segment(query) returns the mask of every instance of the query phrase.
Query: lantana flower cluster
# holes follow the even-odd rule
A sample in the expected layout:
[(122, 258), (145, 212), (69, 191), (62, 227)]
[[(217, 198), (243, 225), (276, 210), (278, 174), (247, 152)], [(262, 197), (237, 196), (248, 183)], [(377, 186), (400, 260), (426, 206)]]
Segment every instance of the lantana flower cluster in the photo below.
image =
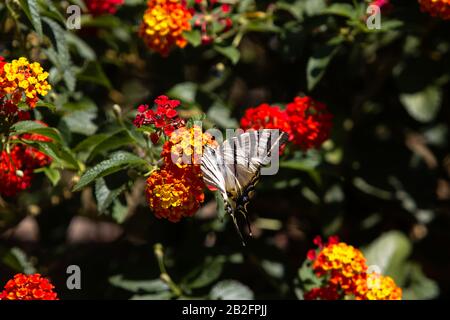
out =
[(9, 63), (5, 62), (3, 57), (0, 57), (0, 99), (5, 101), (9, 100), (14, 104), (18, 104), (24, 97), (27, 104), (32, 108), (34, 108), (40, 97), (44, 97), (50, 91), (51, 87), (47, 80), (49, 73), (45, 72), (39, 63), (37, 62), (30, 63), (27, 58), (22, 57)]
[(49, 142), (52, 140), (45, 136), (37, 134), (24, 134), (19, 137), (11, 137), (11, 142), (12, 142), (10, 150), (2, 150), (0, 154), (0, 195), (11, 197), (15, 196), (20, 192), (30, 188), (35, 169), (41, 168), (49, 165), (52, 161), (50, 157), (33, 147), (28, 145), (17, 142), (19, 139), (33, 141)]
[(149, 0), (147, 4), (148, 7), (144, 14), (139, 31), (139, 35), (150, 49), (159, 53), (163, 56), (167, 56), (173, 47), (183, 48), (187, 45), (187, 41), (182, 32), (191, 30), (190, 20), (192, 19), (192, 13), (187, 7), (185, 0)]
[(233, 9), (233, 5), (229, 3), (224, 3), (219, 0), (195, 0), (194, 14), (193, 23), (195, 28), (200, 30), (202, 44), (211, 44), (218, 35), (229, 30), (232, 26), (233, 22), (230, 16)]
[(444, 20), (450, 20), (450, 0), (419, 0), (419, 3), (422, 11), (425, 12), (429, 13), (432, 17), (437, 17)]
[(106, 14), (115, 14), (120, 6), (124, 4), (124, 0), (85, 0), (85, 3), (89, 12), (93, 15), (96, 16)]
[(9, 280), (4, 287), (4, 290), (0, 294), (0, 300), (58, 300), (57, 293), (53, 289), (55, 288), (49, 280), (36, 273), (36, 274), (27, 275), (23, 274), (16, 274), (13, 279)]
[(313, 148), (318, 148), (329, 138), (332, 126), (332, 121), (333, 115), (329, 113), (326, 105), (309, 97), (296, 97), (293, 102), (287, 104), (286, 109), (282, 110), (279, 106), (271, 106), (267, 104), (263, 104), (257, 107), (247, 109), (240, 123), (243, 129), (254, 129), (256, 130), (265, 128), (276, 129), (286, 132), (289, 136), (289, 141), (303, 150), (307, 150)]
[(316, 237), (314, 243), (318, 246), (318, 250), (310, 250), (308, 253), (308, 259), (312, 261), (312, 267), (315, 274), (323, 283), (321, 287), (314, 288), (305, 293), (305, 299), (310, 300), (336, 300), (353, 298), (359, 300), (400, 300), (402, 297), (402, 290), (397, 286), (392, 278), (375, 273), (369, 273), (365, 258), (362, 252), (354, 247), (343, 242), (339, 242), (338, 237), (330, 237), (327, 243), (322, 243), (321, 237)]
[(152, 142), (156, 144), (161, 137), (165, 138), (161, 155), (164, 164), (158, 169), (152, 172), (147, 180), (146, 194), (147, 202), (157, 218), (165, 218), (172, 222), (177, 222), (183, 217), (189, 217), (195, 214), (204, 200), (204, 195), (203, 191), (205, 187), (200, 170), (200, 158), (206, 145), (214, 146), (215, 142), (209, 134), (203, 133), (201, 128), (197, 126), (188, 127), (183, 119), (181, 119), (175, 109), (181, 103), (177, 100), (171, 100), (165, 96), (160, 96), (155, 100), (156, 110), (151, 109), (146, 105), (140, 106), (134, 122), (135, 126), (140, 127), (145, 125), (154, 127), (157, 131), (151, 135)]

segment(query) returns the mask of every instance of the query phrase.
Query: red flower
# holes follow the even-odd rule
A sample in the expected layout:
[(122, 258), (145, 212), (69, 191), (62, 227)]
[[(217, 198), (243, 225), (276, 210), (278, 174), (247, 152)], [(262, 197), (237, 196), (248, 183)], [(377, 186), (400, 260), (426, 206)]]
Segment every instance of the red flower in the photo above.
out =
[(85, 2), (89, 12), (95, 16), (105, 14), (115, 14), (117, 11), (118, 7), (122, 5), (124, 2), (124, 0), (85, 0)]
[(290, 129), (287, 114), (283, 111), (277, 106), (271, 106), (267, 104), (262, 104), (259, 106), (254, 108), (250, 108), (246, 110), (244, 116), (241, 120), (241, 127), (244, 129), (252, 129), (256, 130), (263, 129), (278, 129), (287, 133), (290, 134)]
[(19, 110), (17, 106), (13, 101), (9, 100), (4, 100), (0, 99), (0, 133), (8, 131), (12, 125), (19, 121), (28, 120), (30, 119), (30, 114), (26, 111)]
[(58, 300), (57, 293), (53, 291), (54, 287), (48, 279), (44, 278), (39, 274), (26, 275), (22, 274), (16, 274), (13, 279), (9, 280), (4, 287), (4, 291), (0, 293), (0, 300)]
[(151, 139), (153, 143), (157, 142), (161, 134), (163, 133), (168, 136), (177, 129), (184, 125), (184, 120), (181, 119), (175, 109), (180, 105), (180, 101), (170, 99), (166, 96), (162, 95), (155, 99), (156, 111), (149, 109), (149, 105), (140, 105), (138, 108), (138, 113), (134, 121), (134, 125), (139, 128), (144, 125), (153, 125), (157, 130), (156, 135), (152, 135)]
[(291, 132), (293, 138), (292, 142), (300, 147), (301, 149), (306, 150), (313, 148), (319, 148), (323, 142), (327, 140), (329, 137), (332, 126), (332, 120), (333, 116), (329, 113), (325, 104), (316, 101), (309, 97), (296, 97), (293, 102), (287, 105), (286, 112), (288, 116)]
[(33, 170), (26, 166), (26, 159), (24, 149), (18, 145), (14, 146), (9, 154), (6, 151), (2, 151), (0, 155), (0, 195), (11, 197), (14, 196), (21, 191), (28, 189), (31, 185)]
[[(9, 153), (5, 150), (1, 151), (0, 156), (0, 194), (2, 195), (11, 197), (16, 195), (21, 191), (28, 189), (31, 185), (34, 169), (46, 166), (51, 163), (51, 158), (46, 155), (35, 148), (24, 144), (13, 144)], [(49, 138), (38, 134), (24, 134), (19, 138), (26, 140), (48, 142), (52, 140)], [(18, 138), (16, 137), (12, 137), (12, 141)]]

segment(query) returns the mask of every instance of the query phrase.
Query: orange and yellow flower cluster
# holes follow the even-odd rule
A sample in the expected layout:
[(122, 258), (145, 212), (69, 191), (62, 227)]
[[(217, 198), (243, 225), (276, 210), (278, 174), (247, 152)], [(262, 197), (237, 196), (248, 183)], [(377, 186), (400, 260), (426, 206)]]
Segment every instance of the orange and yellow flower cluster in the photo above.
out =
[(0, 70), (0, 99), (10, 99), (15, 104), (19, 103), (24, 96), (27, 104), (32, 108), (35, 107), (40, 95), (42, 97), (48, 94), (51, 87), (47, 80), (49, 73), (45, 72), (39, 63), (37, 62), (30, 63), (25, 57), (22, 57), (9, 63), (4, 63), (1, 57)]
[(214, 146), (215, 142), (209, 134), (203, 133), (201, 128), (197, 126), (190, 127), (192, 128), (183, 127), (171, 133), (169, 140), (164, 143), (161, 157), (164, 162), (162, 168), (153, 172), (148, 179), (146, 193), (149, 205), (152, 209), (158, 218), (166, 218), (172, 222), (177, 222), (183, 217), (189, 217), (195, 214), (204, 200), (204, 195), (203, 191), (205, 187), (202, 177), (200, 166), (200, 161), (205, 145)]
[(320, 299), (325, 300), (333, 300), (353, 298), (359, 300), (400, 300), (402, 297), (402, 290), (397, 286), (392, 278), (374, 273), (368, 273), (368, 269), (365, 258), (361, 251), (348, 244), (338, 241), (337, 237), (332, 237), (324, 246), (320, 238), (316, 238), (315, 242), (319, 247), (318, 252), (312, 249), (308, 254), (308, 258), (313, 261), (312, 266), (313, 270), (317, 277), (324, 282), (322, 286), (308, 291), (305, 295), (305, 299), (310, 300)]
[(149, 48), (159, 53), (163, 56), (167, 56), (172, 48), (176, 46), (182, 48), (187, 45), (187, 41), (183, 35), (183, 32), (191, 30), (190, 20), (192, 19), (192, 14), (188, 9), (184, 0), (149, 0), (147, 9), (144, 14), (142, 22), (140, 26), (139, 34)]
[(200, 166), (201, 157), (205, 146), (213, 146), (217, 144), (210, 135), (203, 132), (200, 126), (188, 127), (175, 110), (181, 103), (177, 100), (171, 100), (165, 96), (161, 96), (155, 99), (156, 112), (146, 105), (140, 106), (134, 123), (136, 127), (151, 126), (157, 131), (149, 135), (155, 145), (163, 135), (165, 140), (161, 154), (163, 165), (158, 169), (152, 172), (147, 180), (146, 196), (148, 204), (157, 218), (165, 218), (172, 222), (177, 222), (183, 217), (189, 217), (195, 214), (204, 200), (204, 195), (203, 191), (205, 187), (202, 177)]
[(431, 16), (440, 18), (446, 20), (450, 20), (450, 0), (419, 0), (420, 6), (422, 11), (424, 12), (428, 12)]
[(21, 274), (16, 274), (13, 279), (9, 280), (6, 284), (3, 291), (0, 294), (0, 300), (58, 300), (57, 293), (53, 291), (54, 287), (48, 279), (44, 278), (39, 274), (33, 274), (29, 275)]

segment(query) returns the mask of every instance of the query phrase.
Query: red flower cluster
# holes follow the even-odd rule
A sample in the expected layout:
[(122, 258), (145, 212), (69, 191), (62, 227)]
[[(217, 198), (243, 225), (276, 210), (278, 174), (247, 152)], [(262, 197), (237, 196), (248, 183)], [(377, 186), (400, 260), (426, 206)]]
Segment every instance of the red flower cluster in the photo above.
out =
[(26, 111), (19, 110), (18, 106), (10, 100), (0, 100), (0, 133), (6, 133), (12, 125), (19, 121), (28, 120), (30, 119), (30, 114)]
[(179, 117), (175, 108), (180, 105), (180, 101), (176, 100), (171, 100), (166, 96), (162, 95), (155, 99), (156, 109), (155, 111), (150, 109), (148, 105), (140, 105), (138, 108), (138, 113), (134, 121), (134, 125), (139, 128), (144, 125), (152, 125), (156, 128), (157, 132), (151, 136), (152, 142), (156, 144), (162, 133), (168, 136), (178, 128), (184, 126), (184, 120)]
[(201, 33), (201, 39), (203, 44), (210, 44), (218, 34), (228, 31), (232, 27), (233, 23), (230, 14), (233, 8), (231, 4), (227, 3), (223, 3), (219, 0), (195, 0), (194, 17), (194, 27), (200, 29)]
[(337, 237), (330, 237), (328, 243), (323, 244), (320, 237), (316, 237), (315, 244), (319, 246), (318, 251), (312, 250), (308, 251), (308, 259), (312, 261), (312, 267), (317, 277), (322, 280), (323, 285), (312, 289), (305, 293), (305, 299), (309, 300), (313, 299), (332, 300), (352, 298), (359, 300), (397, 300), (401, 299), (402, 293), (401, 288), (397, 287), (394, 281), (389, 277), (374, 273), (367, 273), (368, 269), (365, 258), (361, 251), (345, 243), (339, 241)]
[(313, 148), (319, 148), (323, 142), (329, 138), (332, 126), (332, 115), (329, 113), (325, 104), (316, 101), (309, 97), (296, 97), (293, 102), (287, 105), (286, 110), (282, 110), (277, 106), (271, 106), (267, 104), (263, 104), (255, 108), (247, 109), (244, 116), (241, 120), (241, 127), (244, 129), (260, 129), (265, 128), (278, 129), (289, 134), (289, 140), (296, 145), (305, 150)]
[(450, 0), (419, 0), (420, 7), (423, 12), (428, 12), (431, 16), (440, 18), (444, 20), (450, 20)]
[(48, 279), (44, 278), (39, 274), (26, 275), (24, 274), (16, 274), (13, 279), (9, 280), (4, 287), (4, 291), (0, 293), (0, 300), (58, 300), (57, 293), (53, 291), (54, 287)]
[(95, 16), (96, 16), (104, 14), (115, 14), (117, 11), (119, 6), (121, 6), (124, 2), (124, 0), (85, 0), (85, 2), (89, 12)]
[[(11, 197), (16, 195), (21, 191), (28, 189), (31, 185), (34, 170), (38, 168), (45, 167), (51, 163), (51, 158), (31, 146), (17, 143), (12, 145), (11, 151), (3, 150), (0, 154), (0, 195)], [(24, 134), (19, 138), (26, 140), (48, 142), (52, 140), (47, 137), (37, 134)], [(17, 139), (17, 137), (13, 137), (12, 140)]]
[(290, 122), (291, 134), (293, 138), (292, 142), (300, 147), (301, 149), (306, 150), (313, 148), (319, 148), (329, 137), (332, 126), (332, 120), (333, 116), (329, 113), (325, 104), (316, 101), (309, 97), (295, 97), (294, 102), (287, 104), (286, 111)]

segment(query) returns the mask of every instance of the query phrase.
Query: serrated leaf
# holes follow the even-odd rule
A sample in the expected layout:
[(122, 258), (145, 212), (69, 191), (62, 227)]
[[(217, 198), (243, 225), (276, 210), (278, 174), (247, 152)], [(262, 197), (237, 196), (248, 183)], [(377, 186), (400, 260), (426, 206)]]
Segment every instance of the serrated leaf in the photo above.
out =
[(85, 58), (87, 60), (96, 60), (96, 54), (94, 50), (82, 39), (76, 35), (72, 33), (68, 32), (66, 36), (67, 43), (74, 46), (81, 57)]
[(146, 164), (145, 160), (133, 154), (124, 151), (120, 151), (111, 155), (110, 159), (101, 162), (95, 166), (87, 170), (81, 177), (78, 183), (74, 186), (73, 191), (78, 191), (91, 183), (95, 180), (102, 177), (106, 176), (124, 169), (131, 167), (141, 166)]
[(38, 34), (41, 38), (43, 35), (43, 31), (41, 17), (37, 0), (20, 0), (19, 3), (22, 9), (23, 10), (30, 21), (34, 29)]
[(113, 202), (122, 192), (126, 190), (126, 186), (124, 185), (116, 189), (110, 190), (106, 184), (105, 180), (102, 178), (100, 178), (95, 181), (95, 194), (97, 202), (97, 207), (99, 212), (103, 214), (110, 207)]
[(436, 118), (441, 106), (443, 93), (441, 88), (436, 86), (430, 86), (422, 91), (410, 94), (405, 93), (400, 95), (400, 100), (405, 107), (410, 116), (416, 120), (420, 122), (429, 122)]
[(87, 160), (88, 161), (92, 160), (95, 156), (130, 144), (133, 142), (133, 138), (130, 135), (127, 130), (123, 129), (110, 135), (105, 139), (98, 143), (92, 150)]
[(60, 144), (64, 144), (62, 138), (58, 130), (54, 128), (47, 127), (40, 123), (35, 121), (20, 121), (13, 125), (12, 130), (11, 129), (13, 135), (19, 135), (27, 133), (33, 133), (42, 135), (52, 139), (52, 141)]
[(236, 47), (230, 46), (226, 47), (214, 46), (214, 50), (215, 50), (219, 53), (228, 58), (233, 64), (237, 64), (239, 62), (240, 56), (240, 51)]
[(235, 280), (224, 280), (214, 285), (210, 292), (210, 298), (216, 300), (250, 300), (254, 299), (254, 295), (250, 288)]

